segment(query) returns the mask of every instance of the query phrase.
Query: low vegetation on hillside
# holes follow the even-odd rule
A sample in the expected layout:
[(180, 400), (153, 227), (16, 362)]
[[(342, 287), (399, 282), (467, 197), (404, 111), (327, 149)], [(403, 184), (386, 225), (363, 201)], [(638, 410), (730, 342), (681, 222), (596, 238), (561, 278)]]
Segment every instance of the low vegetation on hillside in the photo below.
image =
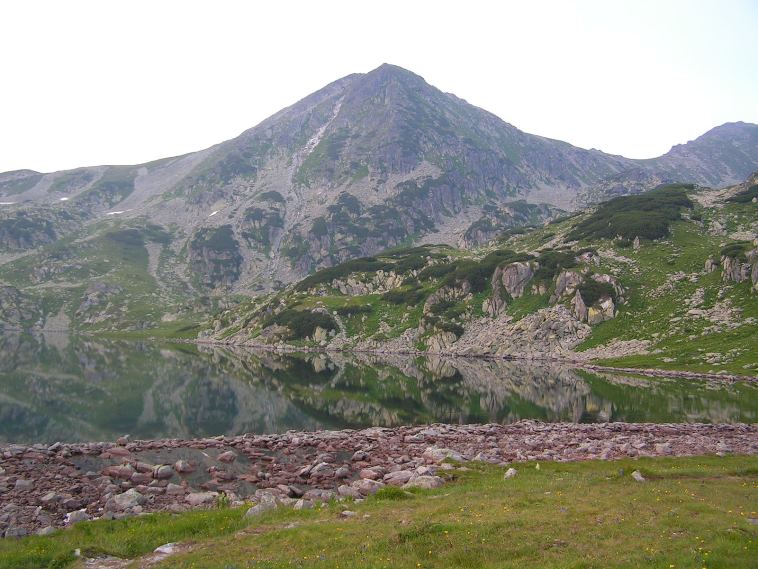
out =
[[(551, 326), (563, 340), (561, 329), (568, 319), (575, 319), (559, 349), (569, 346), (575, 356), (621, 365), (749, 374), (757, 373), (758, 284), (755, 204), (738, 197), (753, 190), (744, 185), (724, 194), (680, 184), (664, 186), (644, 194), (614, 198), (591, 211), (558, 219), (541, 227), (508, 231), (486, 246), (467, 250), (433, 245), (391, 250), (371, 257), (356, 259), (316, 272), (285, 291), (255, 299), (220, 314), (214, 324), (216, 338), (242, 343), (390, 350), (444, 351), (450, 353), (500, 353), (496, 344), (485, 345), (488, 337), (505, 331), (510, 337), (540, 332), (539, 326)], [(516, 324), (527, 317), (521, 329)]]

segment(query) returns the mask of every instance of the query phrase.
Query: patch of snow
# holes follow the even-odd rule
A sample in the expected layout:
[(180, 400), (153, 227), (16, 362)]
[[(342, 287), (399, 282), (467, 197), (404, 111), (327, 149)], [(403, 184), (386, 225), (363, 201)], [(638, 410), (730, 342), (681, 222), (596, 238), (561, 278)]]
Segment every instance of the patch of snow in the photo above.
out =
[(219, 214), (219, 210), (216, 210), (211, 213), (210, 214), (208, 217), (211, 217), (217, 214), (218, 212)]
[(126, 210), (123, 210), (119, 211), (107, 212), (106, 215), (117, 215), (125, 213)]
[(69, 200), (69, 198), (67, 197), (62, 197), (58, 199), (60, 200), (58, 201), (64, 202)]
[(17, 202), (0, 202), (0, 205), (13, 205)]

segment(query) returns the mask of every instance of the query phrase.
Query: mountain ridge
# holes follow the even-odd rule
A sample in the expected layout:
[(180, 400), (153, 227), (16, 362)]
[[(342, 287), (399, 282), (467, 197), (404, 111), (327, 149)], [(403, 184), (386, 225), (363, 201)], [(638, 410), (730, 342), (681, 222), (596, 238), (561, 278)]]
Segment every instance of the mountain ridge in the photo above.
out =
[[(277, 289), (317, 270), (394, 247), (430, 243), (476, 248), (512, 228), (540, 224), (575, 209), (619, 195), (639, 193), (665, 183), (684, 182), (721, 187), (741, 180), (758, 167), (758, 125), (728, 122), (656, 159), (634, 160), (523, 132), (495, 115), (431, 85), (420, 76), (388, 63), (374, 70), (342, 77), (278, 112), (234, 138), (199, 151), (136, 165), (102, 165), (48, 173), (20, 170), (0, 174), (0, 281), (34, 296), (49, 290), (61, 291), (71, 319), (89, 295), (129, 299), (112, 292), (140, 277), (140, 312), (155, 303), (179, 307), (190, 297), (224, 298), (228, 293), (257, 294)], [(127, 257), (125, 273), (109, 263), (115, 248)]]

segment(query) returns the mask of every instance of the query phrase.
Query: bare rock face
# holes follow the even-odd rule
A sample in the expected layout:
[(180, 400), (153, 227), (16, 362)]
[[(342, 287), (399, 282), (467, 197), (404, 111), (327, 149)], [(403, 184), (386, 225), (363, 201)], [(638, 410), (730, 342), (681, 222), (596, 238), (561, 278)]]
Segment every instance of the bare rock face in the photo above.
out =
[(430, 337), (427, 341), (428, 352), (438, 353), (443, 352), (455, 343), (458, 338), (456, 334), (452, 332), (441, 332)]
[(483, 312), (493, 317), (503, 312), (508, 303), (508, 297), (513, 298), (517, 298), (523, 295), (527, 285), (534, 275), (534, 271), (540, 266), (535, 262), (516, 262), (497, 268), (494, 273), (491, 280), (493, 293), (490, 298), (486, 299), (483, 303), (482, 308)]
[(717, 261), (712, 258), (708, 258), (705, 263), (705, 264), (704, 268), (705, 272), (709, 274), (713, 272), (718, 268), (719, 264)]
[(314, 342), (320, 344), (323, 342), (325, 342), (328, 337), (328, 331), (318, 325), (314, 330), (312, 338)]
[(349, 296), (359, 296), (377, 293), (383, 293), (398, 287), (402, 285), (404, 279), (403, 275), (399, 275), (392, 271), (387, 272), (380, 270), (371, 276), (370, 280), (359, 280), (353, 276), (344, 279), (334, 279), (332, 282), (332, 287), (338, 290), (343, 294)]
[(600, 300), (599, 306), (592, 306), (588, 308), (587, 315), (587, 320), (588, 324), (593, 325), (615, 318), (616, 312), (615, 305), (613, 301), (610, 297), (606, 297)]
[(448, 301), (459, 301), (464, 299), (470, 294), (471, 288), (469, 281), (464, 281), (455, 286), (444, 286), (428, 297), (424, 305), (423, 310), (424, 314), (430, 313), (432, 306), (438, 303)]
[(23, 322), (31, 319), (34, 315), (34, 305), (32, 301), (24, 297), (17, 288), (10, 286), (0, 286), (0, 329), (4, 323), (14, 326), (20, 326)]
[(577, 289), (573, 302), (573, 312), (577, 319), (586, 323), (588, 314), (588, 310), (582, 297), (580, 292)]
[[(534, 275), (534, 271), (538, 268), (538, 264), (533, 262), (517, 262), (507, 265), (502, 268), (502, 273), (499, 277), (500, 282), (511, 297), (517, 298), (523, 295), (527, 283), (531, 280)], [(497, 271), (493, 277), (493, 283), (497, 277)]]
[(280, 341), (289, 335), (290, 331), (288, 327), (277, 324), (272, 324), (262, 330), (258, 338), (258, 339), (264, 343), (275, 343)]
[(742, 262), (736, 258), (726, 256), (722, 256), (721, 261), (723, 269), (723, 273), (722, 277), (725, 282), (731, 281), (732, 282), (739, 283), (744, 282), (751, 278), (751, 267), (749, 263)]
[(617, 279), (613, 276), (608, 274), (600, 273), (595, 273), (590, 277), (597, 282), (610, 284), (614, 289), (614, 291), (619, 302), (623, 302), (623, 298), (625, 291)]
[(555, 294), (550, 299), (551, 304), (564, 297), (572, 295), (582, 283), (584, 279), (583, 275), (576, 271), (563, 270), (556, 278)]

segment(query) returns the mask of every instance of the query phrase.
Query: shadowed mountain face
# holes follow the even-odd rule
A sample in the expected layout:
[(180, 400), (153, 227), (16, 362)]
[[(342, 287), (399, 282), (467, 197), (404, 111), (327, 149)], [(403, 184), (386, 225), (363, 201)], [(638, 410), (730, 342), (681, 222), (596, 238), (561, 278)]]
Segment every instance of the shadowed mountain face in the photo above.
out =
[(11, 284), (51, 286), (53, 277), (74, 287), (104, 276), (103, 261), (116, 248), (138, 266), (129, 273), (140, 273), (165, 305), (218, 289), (245, 292), (263, 291), (293, 281), (319, 268), (403, 244), (436, 242), (464, 246), (483, 244), (507, 228), (539, 223), (565, 210), (617, 195), (644, 191), (664, 182), (677, 181), (720, 186), (744, 179), (758, 164), (758, 126), (744, 123), (725, 124), (655, 160), (632, 160), (522, 132), (497, 117), (433, 86), (409, 71), (386, 64), (370, 72), (341, 78), (229, 141), (196, 153), (134, 166), (99, 166), (46, 174), (23, 170), (0, 175), (0, 276)]

